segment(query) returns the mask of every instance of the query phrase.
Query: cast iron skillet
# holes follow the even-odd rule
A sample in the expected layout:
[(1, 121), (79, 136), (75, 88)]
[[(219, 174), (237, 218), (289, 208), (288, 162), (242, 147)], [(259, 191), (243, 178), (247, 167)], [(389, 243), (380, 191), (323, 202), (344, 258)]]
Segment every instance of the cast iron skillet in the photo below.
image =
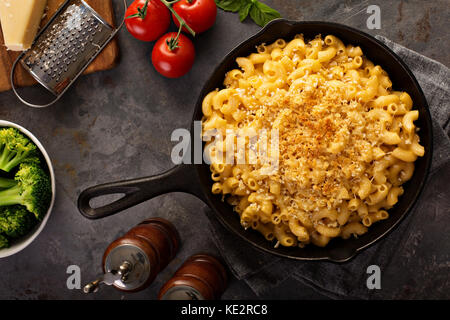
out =
[[(205, 95), (216, 88), (222, 87), (225, 73), (230, 70), (236, 68), (235, 59), (241, 56), (246, 56), (255, 51), (256, 45), (272, 42), (279, 38), (289, 40), (299, 33), (303, 33), (306, 39), (312, 39), (318, 34), (326, 35), (333, 34), (348, 43), (360, 46), (369, 59), (383, 67), (388, 73), (394, 85), (394, 89), (409, 92), (414, 102), (414, 107), (420, 111), (419, 120), (415, 122), (418, 127), (421, 143), (425, 148), (425, 156), (417, 160), (415, 172), (412, 179), (404, 185), (405, 193), (390, 211), (390, 218), (372, 225), (366, 234), (356, 239), (333, 239), (325, 249), (311, 245), (304, 248), (295, 247), (291, 248), (282, 247), (274, 248), (274, 243), (266, 241), (264, 237), (250, 228), (246, 231), (241, 227), (238, 216), (227, 203), (221, 201), (221, 197), (211, 193), (212, 182), (209, 165), (191, 165), (181, 164), (162, 174), (150, 177), (105, 184), (89, 188), (81, 193), (78, 200), (78, 206), (81, 213), (89, 219), (97, 219), (111, 215), (162, 194), (170, 192), (186, 192), (194, 195), (201, 199), (212, 209), (219, 220), (231, 231), (257, 248), (269, 253), (288, 258), (300, 260), (328, 260), (342, 262), (347, 260), (385, 235), (394, 228), (413, 206), (425, 183), (432, 157), (432, 122), (425, 97), (414, 76), (405, 64), (387, 47), (371, 36), (360, 31), (340, 24), (325, 22), (298, 22), (279, 19), (271, 22), (258, 33), (232, 50), (217, 67), (203, 88), (196, 105), (193, 121), (202, 119), (202, 101)], [(89, 203), (92, 198), (109, 194), (124, 194), (123, 198), (102, 207), (92, 208)]]

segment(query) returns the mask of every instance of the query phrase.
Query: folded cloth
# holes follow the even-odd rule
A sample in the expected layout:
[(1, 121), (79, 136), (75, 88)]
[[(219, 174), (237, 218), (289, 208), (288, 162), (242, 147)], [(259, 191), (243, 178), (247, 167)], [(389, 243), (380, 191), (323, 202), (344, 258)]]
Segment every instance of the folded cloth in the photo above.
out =
[[(341, 264), (319, 261), (297, 261), (280, 258), (257, 250), (231, 233), (220, 224), (210, 209), (206, 209), (214, 241), (233, 274), (240, 280), (244, 280), (257, 295), (261, 295), (291, 277), (331, 298), (357, 298), (361, 299), (378, 298), (388, 299), (393, 298), (449, 298), (450, 282), (448, 275), (450, 268), (450, 220), (447, 182), (450, 178), (450, 141), (449, 136), (450, 98), (449, 85), (450, 73), (448, 67), (393, 42), (381, 36), (376, 37), (403, 59), (415, 75), (425, 94), (431, 111), (433, 123), (434, 152), (430, 174), (424, 191), (413, 209), (394, 231), (390, 233), (382, 240), (360, 253), (350, 261)], [(382, 274), (382, 290), (368, 290), (366, 283), (368, 277), (367, 268), (370, 264), (379, 266)]]

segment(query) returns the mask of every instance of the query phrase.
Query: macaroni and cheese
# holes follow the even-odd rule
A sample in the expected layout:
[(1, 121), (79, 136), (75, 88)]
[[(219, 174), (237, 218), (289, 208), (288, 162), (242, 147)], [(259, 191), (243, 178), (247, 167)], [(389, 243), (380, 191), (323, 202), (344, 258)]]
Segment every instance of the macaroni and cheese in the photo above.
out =
[[(230, 70), (225, 76), (224, 89), (218, 89), (208, 94), (203, 101), (203, 137), (206, 142), (205, 149), (211, 160), (212, 192), (223, 196), (239, 215), (243, 227), (256, 229), (269, 241), (276, 240), (276, 246), (303, 246), (310, 243), (324, 247), (334, 237), (346, 238), (363, 235), (374, 222), (389, 218), (388, 209), (394, 206), (403, 192), (402, 184), (412, 177), (415, 160), (424, 154), (414, 122), (419, 116), (408, 93), (393, 90), (388, 74), (365, 57), (360, 47), (345, 44), (334, 35), (318, 36), (307, 43), (300, 34), (291, 41), (279, 39), (273, 43), (258, 46), (256, 52), (236, 59), (239, 69)], [(250, 160), (252, 153), (260, 152), (266, 139), (277, 140), (262, 152), (270, 161), (262, 159)], [(243, 133), (261, 131), (250, 148), (252, 136), (239, 145), (236, 132)], [(223, 157), (229, 144), (234, 146), (232, 153)], [(210, 134), (212, 129), (224, 138), (220, 140)]]

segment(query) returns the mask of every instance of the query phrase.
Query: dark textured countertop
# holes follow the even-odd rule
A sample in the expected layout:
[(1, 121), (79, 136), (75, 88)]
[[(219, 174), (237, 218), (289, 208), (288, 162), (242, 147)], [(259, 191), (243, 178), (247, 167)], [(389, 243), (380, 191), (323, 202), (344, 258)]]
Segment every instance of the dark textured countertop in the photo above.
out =
[[(194, 67), (186, 76), (175, 80), (163, 78), (151, 67), (150, 56), (153, 45), (134, 40), (124, 28), (118, 36), (121, 54), (121, 61), (115, 69), (82, 77), (57, 105), (41, 110), (29, 108), (19, 102), (11, 92), (0, 93), (0, 118), (21, 124), (34, 133), (45, 146), (54, 164), (57, 182), (57, 198), (50, 220), (41, 235), (27, 248), (14, 256), (0, 260), (0, 299), (154, 299), (163, 283), (168, 280), (184, 259), (197, 252), (217, 253), (208, 230), (206, 218), (202, 212), (204, 204), (193, 196), (179, 193), (163, 195), (119, 214), (102, 220), (90, 221), (80, 215), (75, 205), (79, 192), (87, 187), (100, 183), (161, 173), (171, 167), (170, 153), (173, 146), (170, 137), (173, 129), (189, 127), (195, 102), (203, 84), (222, 57), (235, 46), (259, 30), (250, 20), (240, 23), (236, 14), (219, 11), (214, 28), (194, 39), (197, 55)], [(284, 18), (300, 20), (319, 20), (334, 21), (352, 26), (374, 35), (381, 34), (407, 47), (450, 66), (448, 32), (449, 2), (445, 0), (433, 1), (396, 1), (278, 0), (265, 0), (266, 3), (279, 10)], [(77, 265), (81, 268), (82, 284), (90, 281), (99, 273), (102, 254), (109, 243), (145, 218), (157, 215), (172, 220), (180, 232), (183, 244), (176, 258), (147, 290), (134, 294), (124, 294), (111, 288), (104, 288), (95, 295), (86, 296), (79, 290), (68, 290), (66, 286), (66, 270), (69, 265)], [(409, 284), (396, 282), (396, 276), (402, 269), (394, 266), (382, 282), (392, 284), (382, 296), (386, 298), (427, 298), (429, 292), (421, 289), (420, 276)], [(326, 297), (295, 281), (289, 281), (278, 286), (262, 297), (280, 299), (318, 299)], [(230, 286), (223, 297), (227, 299), (257, 298), (243, 282), (232, 279)], [(368, 30), (366, 26), (367, 8), (370, 4), (377, 4), (381, 7), (382, 30)], [(394, 285), (408, 287), (401, 291), (394, 289)], [(448, 268), (443, 268), (442, 272), (448, 272)], [(423, 275), (422, 270), (417, 270), (418, 274)]]

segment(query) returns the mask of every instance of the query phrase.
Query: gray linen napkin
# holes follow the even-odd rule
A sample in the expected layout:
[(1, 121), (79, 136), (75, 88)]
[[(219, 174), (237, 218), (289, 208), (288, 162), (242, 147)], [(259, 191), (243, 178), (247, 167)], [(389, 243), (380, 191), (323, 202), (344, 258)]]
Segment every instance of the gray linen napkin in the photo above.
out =
[[(443, 65), (380, 36), (376, 36), (404, 60), (413, 72), (425, 93), (433, 119), (434, 152), (431, 171), (424, 191), (413, 209), (394, 232), (389, 233), (387, 237), (359, 254), (348, 262), (341, 264), (314, 261), (308, 262), (288, 260), (258, 251), (229, 232), (218, 222), (209, 208), (206, 209), (214, 241), (233, 274), (240, 280), (244, 280), (257, 295), (265, 293), (272, 287), (277, 285), (291, 277), (327, 296), (334, 298), (447, 298), (450, 293), (450, 280), (446, 275), (450, 269), (450, 202), (447, 192), (447, 182), (450, 178), (450, 141), (449, 137), (450, 99), (449, 85), (450, 73), (449, 69)], [(382, 290), (369, 290), (366, 285), (368, 275), (366, 271), (369, 265), (378, 265), (382, 273)], [(383, 278), (392, 280), (383, 282)]]

